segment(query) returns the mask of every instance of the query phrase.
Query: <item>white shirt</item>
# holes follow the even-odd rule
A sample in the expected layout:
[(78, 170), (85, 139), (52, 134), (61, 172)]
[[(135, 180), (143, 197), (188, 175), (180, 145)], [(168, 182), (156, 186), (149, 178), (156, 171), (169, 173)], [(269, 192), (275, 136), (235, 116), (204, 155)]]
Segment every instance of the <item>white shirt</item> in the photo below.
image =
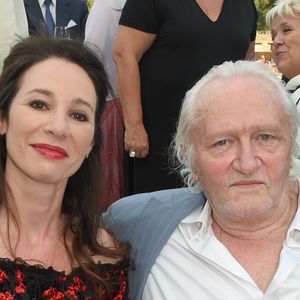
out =
[[(300, 75), (298, 75), (294, 77), (287, 82), (286, 86), (285, 86), (288, 91), (292, 91), (291, 97), (296, 105), (297, 103), (300, 98)], [(300, 110), (300, 104), (299, 102), (297, 106), (298, 110), (299, 112)]]
[[(50, 12), (51, 12), (54, 23), (56, 24), (56, 0), (52, 0), (52, 4), (50, 4)], [(46, 5), (45, 7), (44, 1), (46, 0), (38, 0), (39, 2), (39, 4), (41, 8), (44, 19), (45, 19)]]
[(90, 46), (100, 58), (104, 65), (108, 76), (108, 78), (113, 90), (113, 93), (109, 95), (107, 101), (116, 98), (118, 94), (117, 87), (116, 73), (115, 64), (112, 57), (112, 50), (120, 16), (123, 8), (125, 4), (126, 0), (95, 0), (91, 10), (87, 19), (85, 31), (85, 40), (88, 46)]
[(279, 266), (277, 271), (265, 294), (261, 291), (243, 267), (238, 263), (221, 242), (217, 240), (212, 230), (211, 209), (207, 202), (202, 212), (199, 207), (183, 220), (179, 224), (162, 250), (151, 270), (145, 286), (142, 299), (147, 300), (227, 300), (300, 300), (300, 213), (299, 206), (295, 217), (290, 226), (281, 252)]
[[(288, 81), (285, 87), (287, 91), (291, 93), (291, 97), (293, 101), (297, 106), (297, 109), (299, 113), (300, 111), (300, 75), (297, 75)], [(300, 159), (299, 157), (296, 161), (293, 169), (297, 176), (300, 177)], [(299, 148), (300, 146), (300, 132), (298, 132), (297, 141)], [(298, 101), (298, 105), (297, 103)]]
[(8, 54), (12, 46), (21, 38), (28, 36), (28, 27), (26, 13), (23, 1), (17, 0), (0, 0), (0, 17), (1, 21), (0, 38), (0, 73), (2, 69), (3, 61)]

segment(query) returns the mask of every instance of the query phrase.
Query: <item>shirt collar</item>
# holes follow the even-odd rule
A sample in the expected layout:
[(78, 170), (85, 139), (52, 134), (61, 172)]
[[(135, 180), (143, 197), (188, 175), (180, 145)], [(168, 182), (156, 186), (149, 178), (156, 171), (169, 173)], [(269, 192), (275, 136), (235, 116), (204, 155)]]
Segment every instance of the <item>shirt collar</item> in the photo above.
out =
[[(300, 194), (299, 192), (298, 199), (298, 207), (296, 213), (292, 222), (291, 223), (287, 233), (287, 243), (289, 246), (296, 247), (300, 247), (300, 207), (299, 209), (300, 203)], [(298, 186), (299, 188), (300, 185), (299, 180), (298, 181)], [(298, 189), (298, 192), (300, 189), (298, 188)]]
[(185, 218), (180, 222), (180, 226), (183, 230), (188, 231), (188, 235), (195, 238), (204, 240), (209, 237), (211, 236), (212, 232), (211, 226), (212, 222), (211, 213), (211, 209), (209, 204), (207, 200), (203, 208), (199, 207), (194, 210)]
[(299, 87), (300, 83), (300, 75), (298, 75), (289, 80), (285, 86), (288, 91), (292, 91), (292, 92)]

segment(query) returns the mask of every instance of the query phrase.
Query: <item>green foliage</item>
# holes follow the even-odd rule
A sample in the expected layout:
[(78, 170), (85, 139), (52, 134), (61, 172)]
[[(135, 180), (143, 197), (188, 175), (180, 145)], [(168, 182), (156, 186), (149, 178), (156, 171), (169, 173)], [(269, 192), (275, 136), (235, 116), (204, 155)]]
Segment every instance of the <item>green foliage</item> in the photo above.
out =
[(94, 0), (86, 0), (89, 10), (90, 10), (93, 4)]
[(265, 23), (265, 16), (268, 10), (270, 10), (274, 4), (274, 2), (277, 0), (255, 0), (255, 4), (258, 11), (258, 19), (257, 28), (259, 31), (264, 30), (268, 30), (268, 29)]

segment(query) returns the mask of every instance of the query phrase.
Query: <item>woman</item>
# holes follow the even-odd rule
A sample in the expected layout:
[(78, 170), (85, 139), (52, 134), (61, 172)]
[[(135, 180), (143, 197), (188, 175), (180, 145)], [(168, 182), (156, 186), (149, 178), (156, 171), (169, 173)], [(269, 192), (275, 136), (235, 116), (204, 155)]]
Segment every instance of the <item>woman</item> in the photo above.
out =
[(127, 0), (122, 13), (114, 47), (114, 58), (117, 68), (117, 74), (125, 126), (125, 150), (129, 151), (129, 156), (136, 159), (129, 159), (129, 169), (126, 173), (129, 194), (177, 187), (181, 185), (175, 173), (171, 174), (168, 165), (168, 148), (171, 141), (177, 120), (181, 103), (186, 91), (214, 65), (220, 64), (227, 60), (237, 60), (247, 58), (253, 58), (257, 15), (253, 0), (153, 0)]
[(300, 112), (299, 101), (300, 103), (300, 25), (300, 4), (299, 0), (287, 0), (283, 1), (281, 0), (276, 2), (273, 8), (267, 13), (266, 18), (267, 24), (271, 27), (273, 44), (272, 50), (275, 62), (276, 62), (278, 69), (288, 81), (286, 85), (287, 90), (292, 93), (292, 98)]
[(102, 65), (90, 50), (83, 46), (78, 40), (36, 39), (31, 38), (21, 42), (14, 47), (4, 63), (4, 68), (0, 78), (0, 155), (1, 159), (0, 174), (0, 299), (127, 299), (126, 269), (128, 249), (126, 245), (118, 245), (108, 233), (99, 227), (99, 218), (101, 211), (99, 184), (101, 173), (99, 162), (100, 136), (98, 124), (107, 94), (108, 82)]
[(103, 179), (102, 183), (103, 199), (106, 208), (116, 200), (124, 196), (124, 173), (123, 158), (124, 154), (123, 139), (123, 118), (121, 106), (118, 96), (115, 69), (115, 65), (112, 56), (112, 47), (116, 32), (119, 19), (126, 0), (95, 0), (87, 20), (85, 34), (85, 40), (90, 47), (94, 50), (96, 54), (101, 55), (112, 89), (106, 100), (104, 113), (101, 119), (101, 124), (103, 143), (103, 150), (101, 154), (101, 161), (103, 168)]

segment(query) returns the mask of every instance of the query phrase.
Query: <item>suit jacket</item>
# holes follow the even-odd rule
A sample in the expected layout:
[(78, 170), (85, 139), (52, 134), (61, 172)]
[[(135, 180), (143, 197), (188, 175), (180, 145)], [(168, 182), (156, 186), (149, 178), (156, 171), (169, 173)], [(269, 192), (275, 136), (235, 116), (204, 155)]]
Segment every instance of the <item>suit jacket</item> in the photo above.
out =
[[(83, 39), (84, 35), (85, 27), (88, 14), (88, 8), (85, 0), (56, 0), (56, 26), (67, 26), (70, 20), (72, 20), (77, 24), (69, 29), (71, 38), (78, 38)], [(43, 15), (38, 0), (24, 0), (24, 4), (25, 6), (30, 35), (48, 35), (47, 27), (45, 23)]]
[(150, 193), (143, 194), (139, 194), (122, 199), (114, 203), (102, 217), (104, 227), (113, 232), (119, 241), (128, 241), (131, 246), (132, 253), (135, 269), (129, 271), (129, 289), (132, 300), (141, 300), (146, 280), (157, 257), (180, 221), (196, 208), (204, 205), (206, 199), (202, 193), (193, 194), (186, 188), (180, 189), (173, 189)]

